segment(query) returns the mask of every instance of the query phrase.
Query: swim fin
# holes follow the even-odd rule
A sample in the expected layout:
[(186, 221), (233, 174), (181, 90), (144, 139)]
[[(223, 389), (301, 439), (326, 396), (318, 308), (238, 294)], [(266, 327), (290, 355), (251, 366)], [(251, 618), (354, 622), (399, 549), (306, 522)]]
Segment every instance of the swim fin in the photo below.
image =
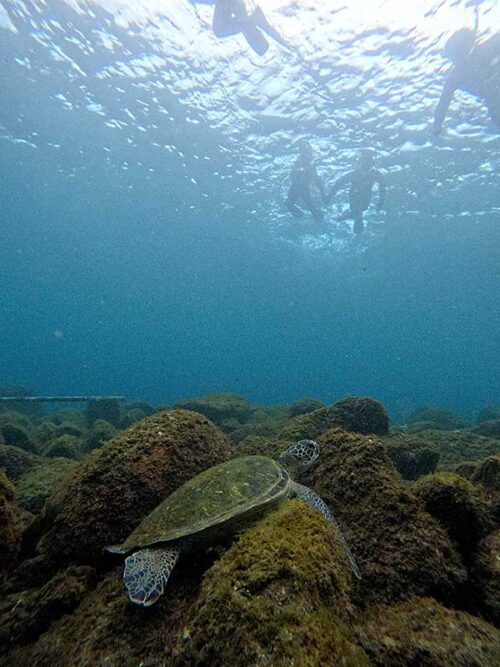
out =
[(247, 41), (249, 45), (257, 54), (261, 56), (265, 54), (269, 47), (269, 43), (259, 30), (255, 26), (251, 25), (244, 28), (243, 34)]

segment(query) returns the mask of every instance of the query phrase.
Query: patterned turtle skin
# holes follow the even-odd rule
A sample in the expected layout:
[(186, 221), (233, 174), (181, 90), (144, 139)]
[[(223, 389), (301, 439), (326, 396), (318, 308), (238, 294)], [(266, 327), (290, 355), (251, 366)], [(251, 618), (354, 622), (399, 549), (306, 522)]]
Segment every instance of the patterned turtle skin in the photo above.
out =
[(251, 516), (272, 507), (290, 494), (291, 480), (286, 469), (271, 458), (257, 455), (238, 458), (210, 468), (187, 482), (169, 496), (149, 514), (121, 545), (122, 553), (128, 553), (143, 548), (181, 541), (184, 548), (189, 543), (201, 545), (211, 543), (217, 534), (226, 527), (230, 532), (230, 525), (245, 521)]

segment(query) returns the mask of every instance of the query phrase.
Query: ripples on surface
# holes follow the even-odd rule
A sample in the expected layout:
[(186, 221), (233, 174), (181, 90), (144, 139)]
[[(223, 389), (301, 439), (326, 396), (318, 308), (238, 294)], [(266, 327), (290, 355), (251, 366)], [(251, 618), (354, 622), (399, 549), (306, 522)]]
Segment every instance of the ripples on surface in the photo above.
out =
[[(351, 167), (359, 148), (373, 146), (389, 183), (386, 220), (393, 223), (422, 213), (432, 216), (499, 214), (498, 185), (500, 136), (495, 133), (485, 108), (468, 95), (457, 93), (446, 121), (447, 131), (437, 146), (431, 142), (430, 123), (448, 65), (441, 56), (442, 45), (454, 30), (474, 24), (473, 2), (458, 1), (345, 0), (268, 0), (265, 4), (267, 16), (292, 45), (289, 51), (273, 44), (264, 58), (255, 57), (240, 37), (217, 41), (210, 31), (212, 8), (182, 0), (0, 1), (0, 52), (3, 84), (8, 102), (0, 113), (1, 144), (14, 145), (8, 155), (21, 161), (30, 159), (28, 151), (38, 150), (41, 163), (65, 176), (90, 181), (98, 178), (103, 164), (117, 176), (116, 188), (138, 189), (143, 179), (165, 182), (181, 215), (207, 216), (222, 211), (233, 213), (240, 223), (260, 224), (289, 242), (318, 247), (331, 246), (346, 252), (352, 245), (349, 234), (317, 233), (308, 217), (296, 229), (283, 205), (299, 136), (309, 137), (317, 153), (320, 173), (328, 183)], [(494, 0), (480, 2), (482, 33), (487, 36), (500, 26), (500, 4)], [(383, 228), (384, 216), (370, 212), (365, 244)], [(327, 219), (334, 221), (335, 209)]]

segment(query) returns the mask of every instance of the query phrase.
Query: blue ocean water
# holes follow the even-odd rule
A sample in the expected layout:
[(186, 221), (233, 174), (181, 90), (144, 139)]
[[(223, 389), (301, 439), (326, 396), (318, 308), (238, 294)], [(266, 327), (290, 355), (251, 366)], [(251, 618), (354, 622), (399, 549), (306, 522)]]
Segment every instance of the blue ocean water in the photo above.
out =
[[(477, 6), (484, 38), (500, 28), (500, 7), (495, 0), (437, 2), (269, 0), (265, 13), (291, 44), (288, 50), (274, 43), (263, 58), (254, 54), (240, 36), (217, 40), (209, 30), (213, 8), (180, 0), (126, 2), (122, 0), (0, 0), (0, 153), (1, 204), (0, 383), (27, 384), (39, 393), (118, 394), (164, 403), (210, 391), (235, 391), (258, 403), (279, 403), (310, 395), (331, 402), (347, 394), (372, 395), (385, 403), (394, 418), (403, 418), (416, 404), (439, 404), (466, 416), (500, 397), (500, 138), (480, 101), (460, 92), (454, 97), (440, 141), (433, 141), (429, 127), (448, 67), (440, 52), (447, 38), (460, 27), (472, 27)], [(284, 207), (290, 175), (300, 137), (308, 138), (317, 156), (319, 173), (328, 185), (352, 167), (361, 148), (373, 148), (388, 185), (386, 212), (369, 211), (364, 235), (337, 234), (335, 221), (347, 199), (340, 196), (320, 229), (308, 215), (296, 223)]]

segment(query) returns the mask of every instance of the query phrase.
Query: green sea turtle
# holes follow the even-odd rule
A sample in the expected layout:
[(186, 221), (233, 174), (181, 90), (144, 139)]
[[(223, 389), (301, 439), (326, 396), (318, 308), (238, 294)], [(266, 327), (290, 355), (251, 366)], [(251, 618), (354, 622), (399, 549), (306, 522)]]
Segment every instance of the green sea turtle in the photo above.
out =
[(106, 547), (109, 552), (126, 555), (123, 579), (131, 601), (146, 607), (154, 604), (161, 595), (180, 554), (192, 548), (215, 543), (218, 537), (234, 531), (254, 517), (268, 510), (285, 498), (299, 498), (321, 513), (327, 520), (336, 526), (355, 575), (361, 577), (357, 564), (330, 509), (317, 493), (293, 480), (296, 475), (311, 466), (319, 455), (319, 446), (313, 440), (301, 440), (283, 452), (276, 461), (266, 456), (249, 456), (237, 458), (210, 468), (193, 478), (171, 494), (148, 515), (121, 545)]

